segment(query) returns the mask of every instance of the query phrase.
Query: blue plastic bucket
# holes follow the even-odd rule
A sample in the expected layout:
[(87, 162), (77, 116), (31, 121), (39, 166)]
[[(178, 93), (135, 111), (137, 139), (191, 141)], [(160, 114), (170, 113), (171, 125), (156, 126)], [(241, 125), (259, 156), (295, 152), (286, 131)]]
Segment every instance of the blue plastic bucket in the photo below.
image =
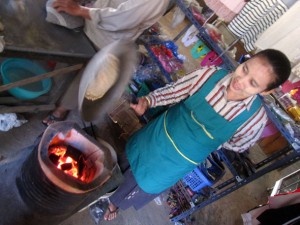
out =
[[(3, 61), (0, 68), (3, 84), (8, 84), (28, 78), (29, 78), (43, 74), (48, 72), (37, 64), (31, 61), (24, 59), (7, 59)], [(50, 78), (46, 78), (46, 79), (25, 85), (14, 88), (8, 90), (9, 93), (15, 97), (22, 100), (33, 99), (38, 97), (46, 93), (50, 90), (52, 82)]]

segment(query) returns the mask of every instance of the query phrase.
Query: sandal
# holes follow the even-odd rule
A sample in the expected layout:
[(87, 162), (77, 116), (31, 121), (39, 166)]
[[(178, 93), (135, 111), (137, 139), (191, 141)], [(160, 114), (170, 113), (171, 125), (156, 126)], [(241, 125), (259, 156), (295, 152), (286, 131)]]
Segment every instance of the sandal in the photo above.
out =
[(116, 210), (111, 210), (110, 207), (110, 205), (109, 205), (106, 212), (105, 211), (104, 217), (103, 215), (104, 220), (109, 221), (114, 220), (117, 216), (117, 215), (119, 208), (114, 209)]
[(46, 126), (48, 126), (56, 122), (63, 121), (64, 119), (64, 117), (57, 117), (52, 114), (49, 114), (46, 119), (45, 119), (41, 122)]
[(48, 114), (48, 116), (41, 122), (45, 125), (48, 126), (56, 122), (62, 121), (66, 118), (68, 114), (68, 110), (63, 107), (60, 106), (56, 108), (52, 113)]

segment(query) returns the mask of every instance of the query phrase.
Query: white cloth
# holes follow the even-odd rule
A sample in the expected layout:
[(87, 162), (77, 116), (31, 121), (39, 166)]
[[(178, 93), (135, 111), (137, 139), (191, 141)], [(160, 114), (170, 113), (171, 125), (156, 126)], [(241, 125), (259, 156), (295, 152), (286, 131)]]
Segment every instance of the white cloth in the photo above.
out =
[(3, 113), (5, 114), (0, 114), (0, 131), (7, 131), (13, 128), (14, 127), (18, 127), (27, 122), (27, 120), (20, 120), (18, 119), (16, 114), (14, 113)]
[(300, 1), (298, 1), (282, 16), (271, 26), (261, 35), (255, 43), (256, 48), (262, 49), (272, 48), (277, 49), (285, 53), (291, 62), (295, 63), (300, 61)]
[(164, 14), (169, 4), (169, 0), (97, 0), (89, 12), (91, 20), (86, 19), (84, 28), (85, 32), (91, 41), (100, 49), (113, 41), (122, 39), (125, 40), (136, 40), (143, 31), (151, 26), (158, 21), (160, 17)]
[(46, 4), (46, 10), (47, 14), (46, 17), (46, 21), (51, 23), (59, 25), (70, 29), (74, 29), (80, 27), (82, 27), (84, 24), (84, 19), (81, 17), (71, 15), (65, 12), (59, 12), (52, 6), (53, 4), (56, 0), (48, 0)]

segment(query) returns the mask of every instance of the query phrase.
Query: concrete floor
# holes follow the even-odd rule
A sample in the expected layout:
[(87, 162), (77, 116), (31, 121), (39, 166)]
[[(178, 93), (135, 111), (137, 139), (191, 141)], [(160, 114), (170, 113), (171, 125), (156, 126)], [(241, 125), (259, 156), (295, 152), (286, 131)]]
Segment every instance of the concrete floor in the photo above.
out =
[[(241, 214), (262, 203), (266, 203), (269, 193), (268, 188), (272, 187), (276, 180), (300, 168), (299, 162), (288, 167), (271, 172), (243, 187), (219, 200), (195, 212), (192, 216), (194, 221), (189, 224), (206, 225), (238, 225), (242, 224)], [(28, 116), (30, 121), (18, 128), (14, 128), (6, 132), (0, 132), (0, 141), (1, 145), (0, 154), (0, 163), (8, 162), (11, 158), (23, 148), (30, 145), (40, 133), (44, 131), (45, 127), (40, 121), (46, 114), (37, 114)], [(163, 201), (163, 205), (158, 205), (153, 201), (137, 212), (131, 208), (125, 211), (119, 211), (117, 219), (110, 221), (101, 221), (97, 224), (106, 225), (163, 225), (174, 224), (169, 221), (168, 216), (169, 209)], [(75, 214), (61, 223), (60, 225), (93, 225), (95, 224), (92, 218), (89, 214), (89, 209)], [(258, 148), (254, 148), (251, 153), (254, 158), (264, 157), (262, 151)], [(67, 119), (77, 121), (81, 127), (81, 122), (78, 118), (77, 112), (71, 112)], [(109, 142), (117, 137), (102, 137)], [(15, 225), (13, 224), (1, 224), (1, 217), (0, 219), (0, 225)], [(104, 127), (102, 135), (107, 132)], [(2, 207), (0, 210), (4, 210)]]

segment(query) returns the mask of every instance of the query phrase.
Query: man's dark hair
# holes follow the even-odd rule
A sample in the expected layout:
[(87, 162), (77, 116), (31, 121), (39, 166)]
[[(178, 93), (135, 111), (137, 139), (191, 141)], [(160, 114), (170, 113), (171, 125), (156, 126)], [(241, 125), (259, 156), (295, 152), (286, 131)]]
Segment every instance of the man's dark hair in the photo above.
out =
[(254, 57), (262, 57), (268, 61), (272, 67), (275, 75), (276, 77), (274, 81), (268, 85), (266, 91), (272, 90), (272, 89), (276, 88), (285, 82), (288, 78), (291, 72), (291, 65), (289, 60), (285, 54), (280, 51), (273, 49), (267, 49), (257, 53)]

